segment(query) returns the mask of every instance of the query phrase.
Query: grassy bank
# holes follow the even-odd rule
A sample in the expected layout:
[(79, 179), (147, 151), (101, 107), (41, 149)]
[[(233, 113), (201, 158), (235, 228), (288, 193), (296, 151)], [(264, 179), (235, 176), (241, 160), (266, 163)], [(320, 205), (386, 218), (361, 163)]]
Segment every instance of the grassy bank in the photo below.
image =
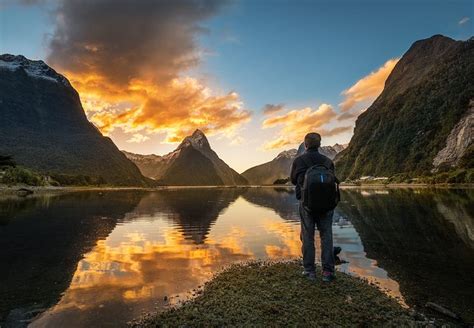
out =
[(282, 263), (253, 262), (245, 265), (234, 265), (219, 274), (204, 286), (204, 290), (195, 298), (178, 307), (164, 312), (146, 315), (129, 324), (133, 327), (177, 326), (188, 327), (231, 326), (269, 326), (273, 327), (302, 326), (410, 326), (429, 323), (417, 320), (417, 316), (400, 306), (394, 299), (390, 298), (374, 287), (359, 279), (342, 273), (338, 273), (337, 280), (329, 284), (324, 284), (319, 280), (312, 282), (301, 276), (301, 265), (295, 261)]

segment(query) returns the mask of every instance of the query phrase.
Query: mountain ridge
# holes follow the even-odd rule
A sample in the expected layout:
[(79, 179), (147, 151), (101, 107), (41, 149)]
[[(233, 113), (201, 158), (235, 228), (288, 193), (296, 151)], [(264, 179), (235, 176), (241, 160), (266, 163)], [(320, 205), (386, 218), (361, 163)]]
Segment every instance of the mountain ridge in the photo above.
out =
[[(290, 149), (279, 153), (273, 160), (257, 165), (246, 170), (241, 174), (252, 184), (263, 185), (268, 184), (272, 184), (277, 180), (283, 180), (288, 178), (292, 162), (298, 153), (297, 149)], [(320, 153), (332, 159), (344, 148), (344, 145), (336, 144), (333, 146), (323, 146), (318, 149)]]
[[(472, 38), (467, 41), (458, 41), (439, 35), (427, 39), (416, 41), (400, 59), (387, 79), (383, 91), (368, 109), (357, 118), (353, 136), (347, 148), (336, 157), (336, 167), (342, 179), (356, 179), (364, 175), (381, 176), (391, 176), (399, 174), (407, 174), (413, 177), (427, 175), (444, 164), (435, 165), (434, 160), (439, 152), (447, 146), (448, 137), (460, 121), (465, 119), (471, 127), (468, 131), (472, 131), (472, 114), (468, 113), (470, 104), (474, 98), (474, 86), (471, 79), (474, 74), (474, 42)], [(468, 157), (472, 156), (472, 132), (460, 135), (468, 145), (458, 162), (469, 163)], [(448, 165), (452, 169), (456, 167)]]
[(128, 152), (122, 151), (126, 156), (136, 164), (144, 175), (156, 180), (165, 185), (247, 185), (246, 179), (226, 164), (212, 149), (206, 136), (201, 130), (196, 129), (191, 136), (185, 137), (175, 150), (163, 156), (157, 155), (141, 155)]
[(79, 95), (66, 78), (41, 61), (32, 61), (21, 55), (0, 54), (0, 141), (0, 154), (12, 155), (17, 164), (48, 174), (64, 174), (72, 176), (83, 175), (93, 177), (98, 181), (116, 185), (147, 186), (149, 181), (139, 172), (137, 167), (120, 152), (110, 138), (104, 137), (94, 125), (88, 121), (80, 101)]

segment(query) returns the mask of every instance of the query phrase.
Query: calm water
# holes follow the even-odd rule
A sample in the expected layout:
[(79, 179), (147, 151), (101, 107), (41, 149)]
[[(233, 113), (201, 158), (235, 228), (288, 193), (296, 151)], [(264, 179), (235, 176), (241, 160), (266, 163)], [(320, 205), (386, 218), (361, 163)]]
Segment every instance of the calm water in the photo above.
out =
[[(257, 258), (290, 258), (300, 256), (299, 225), (292, 189), (278, 188), (168, 189), (154, 192), (86, 192), (22, 199), (0, 200), (0, 325), (26, 326), (31, 320), (34, 327), (68, 327), (119, 326), (147, 311), (160, 308), (190, 296), (190, 292), (212, 276), (218, 270), (229, 263)], [(466, 321), (474, 322), (474, 201), (474, 189), (345, 189), (342, 194), (343, 199), (334, 216), (334, 243), (344, 248), (340, 257), (349, 262), (339, 266), (340, 270), (370, 279), (403, 304), (414, 307), (422, 306), (429, 300), (443, 305), (462, 315)]]

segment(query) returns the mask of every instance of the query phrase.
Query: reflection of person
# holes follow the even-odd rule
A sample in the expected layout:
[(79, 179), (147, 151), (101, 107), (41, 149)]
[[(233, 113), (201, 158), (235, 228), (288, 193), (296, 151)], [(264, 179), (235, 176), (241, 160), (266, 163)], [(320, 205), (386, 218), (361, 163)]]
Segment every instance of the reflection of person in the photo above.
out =
[(301, 191), (304, 182), (305, 174), (309, 167), (307, 163), (311, 163), (314, 165), (323, 165), (334, 172), (334, 164), (329, 158), (319, 153), (318, 148), (320, 147), (321, 139), (320, 135), (316, 133), (310, 133), (305, 136), (304, 145), (305, 151), (295, 158), (292, 165), (290, 177), (292, 182), (296, 187), (296, 197), (299, 201), (299, 210), (301, 222), (301, 233), (303, 260), (304, 269), (303, 274), (312, 280), (315, 280), (315, 252), (314, 237), (315, 225), (318, 228), (321, 241), (321, 259), (323, 270), (323, 281), (328, 282), (332, 281), (335, 277), (334, 271), (335, 261), (334, 251), (337, 249), (333, 248), (332, 224), (333, 210), (323, 213), (313, 213), (303, 206)]

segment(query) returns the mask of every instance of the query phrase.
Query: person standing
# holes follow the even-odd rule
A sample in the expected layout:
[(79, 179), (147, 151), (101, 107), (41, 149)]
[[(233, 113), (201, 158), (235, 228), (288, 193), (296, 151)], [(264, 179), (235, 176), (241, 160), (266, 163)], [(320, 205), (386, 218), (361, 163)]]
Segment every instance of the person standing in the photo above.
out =
[(319, 153), (318, 149), (321, 143), (321, 136), (317, 133), (312, 132), (305, 135), (304, 144), (306, 151), (302, 154), (296, 157), (292, 164), (290, 176), (292, 182), (296, 187), (296, 197), (299, 201), (299, 213), (301, 221), (301, 231), (300, 236), (302, 243), (303, 263), (304, 269), (303, 274), (312, 280), (316, 280), (314, 233), (317, 226), (320, 235), (321, 243), (322, 280), (329, 283), (335, 279), (335, 262), (333, 246), (332, 221), (334, 210), (340, 198), (339, 193), (338, 181), (335, 175), (334, 163), (327, 157)]

